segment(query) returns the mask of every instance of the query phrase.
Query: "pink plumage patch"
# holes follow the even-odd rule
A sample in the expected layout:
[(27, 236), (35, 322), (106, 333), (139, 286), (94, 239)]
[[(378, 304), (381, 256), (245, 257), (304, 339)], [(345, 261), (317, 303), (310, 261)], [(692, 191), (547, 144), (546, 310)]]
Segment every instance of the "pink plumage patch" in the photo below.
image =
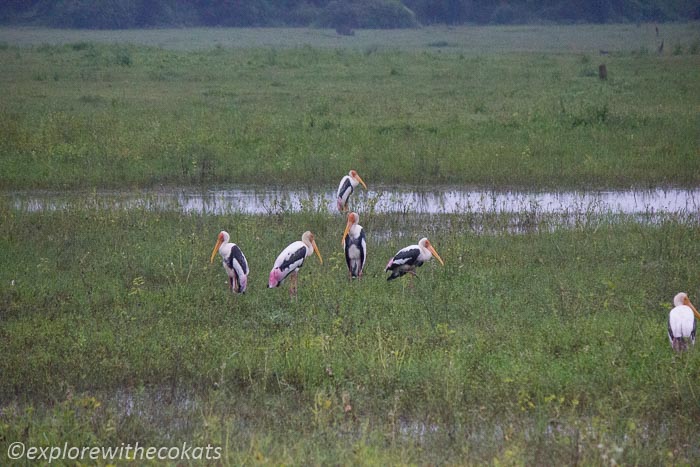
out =
[(269, 288), (273, 288), (278, 287), (282, 279), (282, 273), (279, 269), (275, 268), (273, 269), (272, 269), (270, 273), (268, 286)]

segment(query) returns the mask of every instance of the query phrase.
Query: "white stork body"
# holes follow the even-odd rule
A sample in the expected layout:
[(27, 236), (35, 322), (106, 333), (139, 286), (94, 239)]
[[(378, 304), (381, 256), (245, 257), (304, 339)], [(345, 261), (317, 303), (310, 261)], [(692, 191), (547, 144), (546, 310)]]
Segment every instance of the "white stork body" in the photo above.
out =
[(696, 334), (696, 315), (700, 320), (700, 315), (690, 301), (686, 293), (680, 292), (674, 298), (674, 308), (669, 312), (668, 335), (672, 348), (677, 351), (681, 351), (686, 349), (688, 339), (694, 346)]
[(229, 286), (231, 291), (235, 293), (245, 293), (247, 286), (247, 278), (249, 274), (249, 268), (248, 263), (241, 249), (234, 243), (229, 243), (230, 235), (225, 231), (221, 231), (218, 236), (217, 242), (211, 254), (210, 262), (213, 262), (215, 256), (218, 251), (223, 261), (223, 266), (229, 278)]
[(359, 219), (359, 215), (352, 211), (348, 216), (347, 224), (344, 232), (342, 241), (344, 248), (346, 261), (351, 279), (354, 278), (361, 278), (364, 269), (367, 256), (366, 236), (362, 226), (358, 225)]
[(442, 265), (444, 265), (443, 261), (432, 246), (427, 238), (422, 238), (417, 245), (411, 245), (400, 250), (396, 254), (387, 264), (385, 271), (391, 271), (392, 273), (386, 280), (392, 280), (408, 273), (415, 275), (416, 268), (422, 266), (423, 263), (435, 256)]
[(365, 189), (367, 188), (365, 183), (355, 170), (351, 170), (348, 175), (343, 177), (340, 182), (337, 193), (337, 204), (338, 210), (342, 212), (347, 210), (349, 196), (351, 195), (358, 184), (362, 184)]
[(303, 234), (301, 241), (296, 241), (289, 245), (280, 253), (275, 261), (269, 276), (268, 288), (274, 288), (279, 286), (287, 276), (292, 276), (292, 285), (290, 289), (290, 294), (295, 295), (296, 291), (297, 272), (303, 265), (306, 258), (316, 252), (322, 265), (323, 262), (321, 255), (315, 242), (314, 235), (308, 231)]

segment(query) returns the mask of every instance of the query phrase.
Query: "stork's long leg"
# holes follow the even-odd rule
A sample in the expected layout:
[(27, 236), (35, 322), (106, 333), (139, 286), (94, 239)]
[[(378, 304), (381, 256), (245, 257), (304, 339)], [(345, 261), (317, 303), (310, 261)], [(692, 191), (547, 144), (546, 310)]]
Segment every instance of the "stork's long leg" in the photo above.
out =
[(409, 287), (413, 290), (415, 286), (414, 282), (414, 278), (418, 276), (417, 275), (415, 271), (408, 271), (408, 272), (410, 275), (409, 283)]
[(296, 297), (297, 293), (298, 272), (299, 271), (295, 271), (291, 273), (290, 286), (290, 296)]

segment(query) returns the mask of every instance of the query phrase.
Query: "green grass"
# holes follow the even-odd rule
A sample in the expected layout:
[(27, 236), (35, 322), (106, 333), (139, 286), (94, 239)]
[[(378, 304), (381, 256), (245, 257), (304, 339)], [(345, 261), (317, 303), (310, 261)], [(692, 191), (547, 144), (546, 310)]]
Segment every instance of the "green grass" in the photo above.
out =
[[(309, 212), (275, 216), (184, 216), (170, 212), (76, 210), (32, 215), (4, 208), (0, 242), (5, 258), (0, 277), (0, 373), (0, 440), (50, 445), (52, 441), (87, 444), (202, 442), (224, 447), (226, 463), (536, 463), (697, 463), (700, 361), (697, 351), (674, 356), (665, 334), (671, 297), (682, 289), (697, 298), (697, 227), (690, 218), (672, 217), (652, 226), (611, 218), (546, 232), (551, 219), (538, 219), (539, 232), (507, 234), (509, 215), (430, 216), (436, 227), (431, 239), (447, 264), (429, 263), (422, 267), (412, 290), (407, 279), (387, 283), (381, 269), (397, 249), (421, 236), (421, 226), (398, 215), (366, 215), (364, 223), (369, 235), (370, 259), (364, 281), (348, 283), (339, 242), (344, 222), (337, 216)], [(277, 252), (307, 229), (315, 231), (325, 264), (312, 257), (301, 272), (299, 298), (291, 301), (285, 289), (266, 290), (267, 275)], [(207, 263), (217, 232), (225, 227), (248, 256), (252, 271), (248, 294), (230, 296), (220, 262)], [(371, 234), (401, 224), (406, 238), (377, 241)], [(500, 235), (478, 236), (469, 228), (480, 223)], [(125, 400), (134, 400), (136, 413), (126, 414)]]
[[(276, 34), (296, 47), (265, 48), (270, 31), (259, 31), (260, 47), (249, 41), (215, 48), (215, 31), (180, 31), (181, 37), (202, 34), (211, 46), (194, 50), (134, 45), (159, 32), (131, 32), (132, 43), (101, 44), (88, 31), (74, 37), (21, 47), (23, 37), (43, 37), (34, 30), (5, 30), (11, 45), (0, 50), (0, 80), (5, 91), (0, 99), (0, 189), (150, 186), (161, 184), (259, 184), (320, 186), (332, 183), (353, 167), (370, 183), (435, 185), (458, 184), (539, 188), (615, 187), (672, 185), (695, 186), (700, 182), (697, 133), (700, 93), (695, 85), (700, 56), (688, 53), (660, 55), (609, 46), (633, 33), (646, 38), (647, 28), (605, 26), (594, 28), (465, 28), (395, 32), (415, 38), (413, 47), (332, 46), (320, 40), (327, 31), (281, 30)], [(699, 39), (696, 25), (667, 25), (687, 50)], [(476, 33), (499, 45), (497, 50), (468, 45)], [(603, 61), (608, 65), (608, 81), (599, 81), (596, 68)], [(592, 39), (613, 53), (600, 57)], [(542, 49), (542, 36), (558, 48)], [(249, 34), (253, 31), (223, 31), (218, 34)], [(441, 37), (452, 46), (437, 49)], [(299, 34), (313, 37), (306, 46)], [(372, 32), (379, 41), (388, 32)]]
[(282, 28), (192, 28), (132, 30), (78, 30), (20, 27), (0, 27), (0, 46), (16, 45), (23, 48), (46, 45), (81, 44), (89, 43), (108, 44), (139, 44), (171, 50), (190, 51), (217, 48), (289, 48), (308, 47), (330, 49), (351, 49), (363, 51), (384, 50), (424, 51), (436, 47), (442, 47), (444, 52), (466, 53), (479, 55), (516, 52), (537, 53), (576, 53), (599, 54), (600, 49), (610, 52), (655, 52), (661, 40), (668, 46), (694, 47), (698, 39), (698, 22), (692, 23), (673, 23), (658, 25), (661, 34), (656, 37), (655, 24), (567, 25), (463, 26), (432, 26), (415, 29), (391, 30), (356, 30), (354, 36), (340, 36), (332, 29)]
[[(697, 259), (700, 255), (696, 212), (665, 216), (652, 222), (608, 214), (597, 218), (584, 210), (566, 221), (528, 209), (513, 215), (467, 210), (457, 215), (376, 214), (370, 203), (360, 215), (369, 237), (369, 262), (364, 280), (349, 284), (340, 247), (343, 218), (307, 207), (297, 214), (274, 208), (269, 215), (185, 215), (167, 210), (91, 208), (89, 189), (181, 185), (300, 184), (327, 191), (352, 167), (370, 184), (472, 184), (500, 188), (546, 189), (672, 185), (694, 187), (700, 182), (698, 147), (698, 25), (661, 25), (668, 53), (657, 56), (652, 26), (429, 28), (412, 31), (360, 31), (350, 39), (320, 30), (250, 30), (56, 31), (0, 28), (0, 190), (82, 189), (86, 200), (56, 211), (28, 212), (0, 200), (0, 463), (7, 464), (7, 445), (18, 440), (33, 446), (210, 445), (223, 448), (222, 464), (488, 464), (501, 465), (698, 464), (700, 357), (697, 350), (674, 356), (665, 333), (672, 296), (682, 289), (698, 302)], [(301, 273), (299, 298), (291, 300), (286, 289), (266, 290), (267, 275), (278, 252), (308, 229), (315, 232), (325, 264), (311, 257)], [(248, 294), (229, 295), (221, 263), (208, 264), (210, 252), (219, 230), (227, 229), (251, 262)], [(427, 234), (447, 264), (429, 263), (419, 270), (413, 289), (408, 278), (387, 283), (382, 268), (395, 251)], [(599, 81), (596, 68), (605, 60), (609, 80)]]

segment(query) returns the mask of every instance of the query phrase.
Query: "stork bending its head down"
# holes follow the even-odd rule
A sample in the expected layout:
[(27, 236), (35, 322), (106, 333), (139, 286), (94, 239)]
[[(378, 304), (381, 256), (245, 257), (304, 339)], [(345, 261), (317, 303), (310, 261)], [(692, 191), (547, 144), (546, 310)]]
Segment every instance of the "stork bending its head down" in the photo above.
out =
[(444, 262), (427, 238), (422, 238), (417, 245), (411, 245), (400, 250), (396, 254), (387, 264), (385, 271), (391, 271), (392, 273), (386, 280), (395, 279), (407, 273), (415, 275), (416, 268), (422, 266), (424, 262), (428, 261), (434, 256), (444, 267)]

